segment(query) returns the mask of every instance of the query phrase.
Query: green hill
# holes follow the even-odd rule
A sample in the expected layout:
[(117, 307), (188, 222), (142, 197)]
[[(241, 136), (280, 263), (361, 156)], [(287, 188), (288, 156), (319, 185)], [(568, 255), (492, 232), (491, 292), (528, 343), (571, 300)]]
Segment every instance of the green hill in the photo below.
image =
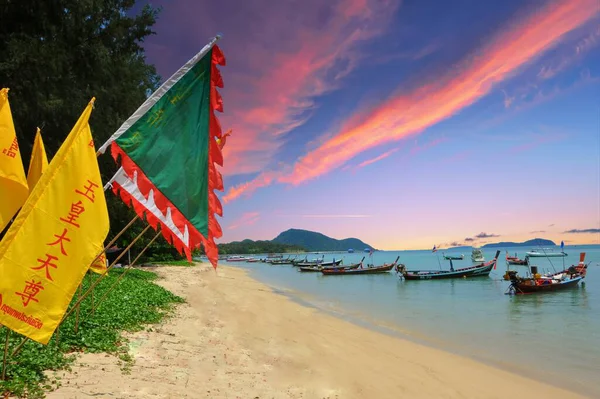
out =
[(296, 245), (305, 248), (309, 251), (346, 251), (349, 249), (353, 249), (359, 252), (367, 248), (371, 249), (373, 247), (356, 238), (349, 238), (338, 240), (317, 232), (298, 229), (290, 229), (279, 234), (272, 242), (291, 245)]

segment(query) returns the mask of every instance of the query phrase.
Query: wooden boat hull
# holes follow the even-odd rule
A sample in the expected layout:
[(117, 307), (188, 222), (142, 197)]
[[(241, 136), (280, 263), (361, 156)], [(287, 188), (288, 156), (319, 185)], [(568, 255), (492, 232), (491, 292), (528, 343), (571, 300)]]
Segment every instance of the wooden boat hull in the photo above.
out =
[(396, 264), (391, 264), (389, 265), (380, 266), (374, 267), (369, 267), (361, 269), (343, 269), (337, 268), (325, 269), (321, 270), (323, 275), (344, 275), (367, 274), (373, 274), (389, 272)]
[(299, 271), (304, 272), (320, 272), (325, 269), (347, 269), (345, 270), (353, 269), (357, 269), (360, 265), (360, 263), (356, 263), (358, 264), (354, 264), (340, 267), (332, 266), (326, 267), (316, 266), (298, 267)]
[(542, 253), (536, 252), (527, 252), (526, 255), (530, 257), (566, 257), (567, 255), (566, 253), (562, 252), (559, 253), (555, 252)]
[(494, 262), (492, 260), (491, 264), (487, 264), (483, 266), (459, 269), (452, 271), (442, 271), (438, 270), (428, 271), (405, 271), (401, 276), (406, 280), (421, 280), (444, 279), (476, 277), (487, 277), (494, 266)]
[(535, 283), (534, 279), (529, 279), (522, 282), (515, 282), (511, 283), (511, 288), (514, 294), (525, 294), (556, 291), (571, 288), (577, 287), (578, 283), (584, 278), (579, 276), (566, 281), (558, 283), (543, 284), (539, 285)]
[(528, 265), (528, 264), (527, 260), (523, 260), (518, 259), (514, 260), (507, 260), (507, 263), (510, 265)]
[(342, 260), (342, 259), (338, 260), (334, 261), (336, 262), (304, 262), (295, 264), (295, 266), (302, 267), (306, 267), (319, 266), (323, 267), (336, 266), (340, 264)]
[(447, 270), (422, 270), (408, 271), (404, 265), (399, 265), (395, 270), (400, 273), (405, 280), (424, 280), (447, 279), (462, 278), (483, 277), (487, 277), (496, 264), (500, 251), (497, 251), (496, 256), (490, 261), (481, 264), (463, 268)]

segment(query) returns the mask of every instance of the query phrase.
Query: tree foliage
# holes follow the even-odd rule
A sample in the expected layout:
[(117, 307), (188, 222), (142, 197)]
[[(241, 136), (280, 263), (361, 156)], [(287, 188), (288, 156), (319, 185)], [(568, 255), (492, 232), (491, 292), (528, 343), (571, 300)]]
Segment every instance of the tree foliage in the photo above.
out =
[[(91, 98), (96, 97), (95, 108), (89, 121), (97, 148), (106, 141), (158, 85), (160, 79), (154, 67), (146, 62), (142, 43), (151, 33), (160, 9), (148, 5), (136, 7), (135, 0), (5, 0), (0, 3), (0, 86), (10, 88), (9, 97), (18, 139), (26, 169), (28, 165), (36, 127), (40, 127), (49, 160), (54, 155)], [(111, 193), (106, 193), (111, 223), (110, 239), (136, 215)], [(99, 157), (100, 168), (105, 182), (116, 172), (116, 166), (109, 153)], [(141, 231), (143, 223), (137, 222), (118, 243), (121, 247)], [(174, 253), (160, 238), (153, 247), (156, 252)]]
[(305, 248), (297, 245), (293, 245), (278, 243), (271, 241), (255, 241), (247, 239), (242, 241), (228, 243), (218, 244), (219, 252), (221, 254), (254, 254), (277, 253), (288, 253), (305, 252)]

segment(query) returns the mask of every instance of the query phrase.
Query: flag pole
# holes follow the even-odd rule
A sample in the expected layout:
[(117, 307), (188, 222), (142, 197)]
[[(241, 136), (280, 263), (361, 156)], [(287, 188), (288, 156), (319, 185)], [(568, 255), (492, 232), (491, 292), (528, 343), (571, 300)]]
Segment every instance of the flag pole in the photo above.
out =
[(9, 341), (11, 329), (5, 326), (6, 330), (7, 328), (5, 343), (4, 347), (3, 362), (3, 366), (2, 371), (1, 380), (4, 381), (6, 376), (7, 361), (8, 357), (8, 351)]
[[(78, 304), (76, 308), (76, 316), (74, 328), (74, 333), (77, 334), (78, 330), (79, 322), (80, 308), (80, 304)], [(78, 289), (78, 297), (81, 298), (82, 292), (82, 283), (80, 283)]]
[(81, 303), (89, 294), (98, 283), (107, 275), (108, 271), (114, 267), (114, 266), (125, 254), (143, 235), (152, 225), (147, 225), (142, 232), (138, 234), (135, 238), (117, 257), (107, 268), (102, 275), (98, 278), (78, 300), (75, 304), (63, 317), (59, 325), (73, 312), (75, 307)]
[(129, 271), (133, 269), (132, 267), (137, 261), (159, 236), (160, 236), (161, 232), (159, 231), (137, 256), (130, 264), (130, 268), (126, 269), (117, 280), (103, 295), (97, 302), (96, 305), (92, 304), (92, 308), (90, 312), (86, 316), (92, 315), (109, 293), (113, 291), (119, 283)]
[[(125, 252), (131, 248), (152, 225), (147, 225), (142, 232), (138, 234), (135, 238), (128, 246), (125, 250), (121, 252), (118, 256), (107, 268), (105, 272), (96, 279), (92, 285), (88, 289), (77, 301), (70, 310), (68, 310), (62, 318), (57, 327), (57, 330), (62, 323), (76, 308), (91, 292), (102, 280), (107, 274), (110, 269), (124, 256)], [(28, 337), (24, 337), (24, 338), (14, 350), (11, 354), (11, 356), (15, 356), (19, 351), (22, 347), (29, 339)]]

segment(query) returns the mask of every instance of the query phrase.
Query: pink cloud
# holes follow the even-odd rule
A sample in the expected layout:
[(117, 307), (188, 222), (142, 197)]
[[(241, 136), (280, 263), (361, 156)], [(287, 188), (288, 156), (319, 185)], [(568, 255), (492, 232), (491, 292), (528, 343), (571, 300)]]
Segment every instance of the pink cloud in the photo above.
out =
[(249, 195), (259, 188), (268, 186), (272, 184), (281, 174), (281, 172), (269, 171), (260, 173), (257, 177), (250, 181), (230, 188), (225, 196), (223, 196), (222, 201), (225, 204), (243, 195)]
[(360, 168), (361, 168), (372, 164), (382, 160), (388, 157), (398, 150), (398, 148), (397, 148), (386, 152), (374, 158), (364, 161), (360, 163), (355, 167)]
[(411, 93), (399, 95), (383, 104), (362, 123), (355, 126), (347, 126), (337, 135), (299, 160), (295, 165), (293, 173), (280, 179), (284, 183), (298, 184), (329, 172), (364, 150), (414, 135), (469, 106), (490, 92), (494, 85), (513, 76), (522, 67), (556, 44), (562, 36), (586, 22), (598, 11), (600, 4), (595, 0), (568, 0), (559, 2), (554, 2), (547, 7), (506, 29), (489, 44), (480, 51), (478, 56), (464, 61), (458, 74), (448, 76), (439, 83), (436, 81), (421, 87)]
[(600, 27), (596, 26), (593, 30), (576, 42), (574, 46), (570, 48), (568, 52), (562, 54), (551, 62), (546, 65), (543, 65), (537, 75), (541, 79), (550, 79), (566, 69), (573, 64), (580, 60), (583, 56), (600, 43)]
[(249, 226), (254, 224), (259, 220), (260, 216), (259, 212), (247, 212), (242, 215), (239, 219), (235, 221), (226, 228), (229, 230), (234, 230), (244, 226)]
[(226, 175), (259, 172), (267, 166), (284, 141), (287, 133), (304, 124), (316, 107), (314, 99), (339, 87), (343, 79), (361, 60), (360, 45), (384, 32), (400, 0), (334, 0), (326, 2), (319, 0), (307, 0), (292, 7), (289, 2), (263, 1), (264, 7), (258, 6), (255, 1), (237, 3), (236, 13), (248, 15), (243, 29), (248, 29), (249, 21), (255, 27), (230, 40), (223, 40), (222, 47), (228, 59), (228, 67), (223, 69), (225, 88), (222, 92), (226, 111), (221, 118), (221, 124), (226, 129), (232, 128), (234, 133), (225, 148), (225, 163), (223, 171)]
[[(438, 77), (408, 93), (403, 93), (391, 98), (357, 121), (355, 118), (343, 125), (338, 134), (332, 136), (296, 162), (292, 173), (281, 173), (277, 181), (296, 185), (330, 172), (365, 150), (406, 138), (419, 133), (471, 105), (489, 93), (498, 83), (511, 78), (527, 65), (561, 41), (564, 35), (589, 21), (600, 10), (600, 3), (595, 0), (564, 0), (553, 2), (525, 18), (520, 19), (501, 30), (499, 34), (477, 52), (475, 56), (464, 59), (460, 65), (442, 78)], [(264, 185), (264, 178), (260, 176), (257, 180), (246, 183), (248, 191)]]

